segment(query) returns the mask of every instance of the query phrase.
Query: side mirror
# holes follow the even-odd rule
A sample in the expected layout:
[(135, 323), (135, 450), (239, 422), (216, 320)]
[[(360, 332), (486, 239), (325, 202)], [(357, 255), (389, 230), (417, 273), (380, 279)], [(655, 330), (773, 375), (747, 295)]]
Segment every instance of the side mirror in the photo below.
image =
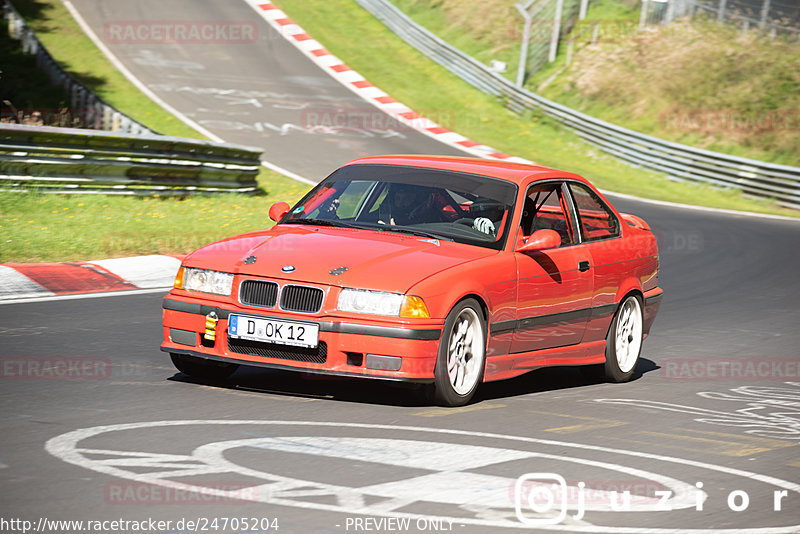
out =
[(270, 208), (268, 214), (270, 219), (277, 222), (283, 218), (286, 213), (290, 210), (290, 206), (288, 203), (280, 201), (273, 204)]
[(543, 229), (535, 231), (531, 236), (529, 236), (522, 246), (517, 249), (517, 252), (530, 252), (556, 248), (561, 245), (561, 236), (555, 231), (551, 229)]

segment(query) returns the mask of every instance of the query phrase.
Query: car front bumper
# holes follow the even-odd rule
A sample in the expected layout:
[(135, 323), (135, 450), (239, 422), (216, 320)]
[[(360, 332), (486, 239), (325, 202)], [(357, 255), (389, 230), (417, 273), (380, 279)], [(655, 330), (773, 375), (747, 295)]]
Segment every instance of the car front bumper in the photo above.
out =
[[(405, 381), (432, 382), (443, 324), (433, 323), (411, 327), (389, 322), (356, 322), (333, 317), (320, 318), (297, 314), (269, 313), (229, 304), (222, 304), (176, 295), (168, 295), (163, 302), (163, 337), (162, 351), (239, 364), (307, 372)], [(231, 313), (287, 321), (311, 322), (319, 325), (319, 346), (313, 349), (241, 340), (228, 337), (228, 318)], [(216, 317), (214, 341), (206, 339), (206, 319), (211, 313)]]

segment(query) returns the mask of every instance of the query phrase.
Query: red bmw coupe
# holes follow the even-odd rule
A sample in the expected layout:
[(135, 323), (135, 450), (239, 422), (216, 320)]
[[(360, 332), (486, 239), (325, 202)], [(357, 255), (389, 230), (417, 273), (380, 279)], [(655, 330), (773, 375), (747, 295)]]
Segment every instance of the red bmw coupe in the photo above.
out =
[(426, 383), (439, 404), (454, 406), (469, 402), (481, 382), (510, 378), (547, 365), (596, 365), (604, 368), (607, 379), (618, 383), (631, 378), (663, 295), (658, 285), (659, 258), (656, 240), (645, 220), (616, 211), (592, 185), (578, 175), (543, 167), (466, 158), (419, 156), (384, 156), (358, 159), (336, 170), (293, 207), (279, 201), (268, 210), (276, 226), (213, 243), (187, 255), (163, 304), (163, 351), (169, 352), (177, 370), (197, 377), (224, 378), (243, 365), (350, 376)]

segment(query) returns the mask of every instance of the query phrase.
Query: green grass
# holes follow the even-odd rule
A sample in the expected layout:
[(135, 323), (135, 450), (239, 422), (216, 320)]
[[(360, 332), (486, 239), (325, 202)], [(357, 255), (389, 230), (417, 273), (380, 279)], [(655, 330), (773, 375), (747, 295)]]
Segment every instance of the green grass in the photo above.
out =
[(438, 36), (455, 47), (487, 65), (493, 60), (505, 62), (508, 69), (503, 75), (512, 81), (516, 79), (517, 66), (519, 59), (521, 38), (523, 30), (523, 20), (511, 1), (505, 0), (484, 0), (480, 2), (465, 2), (461, 0), (392, 0), (392, 3), (416, 22), (424, 27), (432, 30)]
[[(743, 35), (734, 27), (707, 20), (675, 22), (649, 39), (602, 43), (596, 46), (578, 45), (569, 66), (560, 70), (541, 94), (569, 106), (625, 127), (674, 141), (734, 155), (794, 166), (800, 165), (800, 138), (796, 130), (800, 100), (800, 44), (778, 38), (773, 41), (755, 31)], [(530, 89), (536, 89), (548, 73), (540, 72), (530, 80)]]
[[(18, 41), (10, 38), (8, 34), (8, 26), (3, 23), (0, 27), (0, 55), (3, 59), (0, 65), (0, 111), (4, 120), (20, 113), (29, 118), (33, 112), (45, 110), (49, 112), (57, 111), (68, 107), (68, 99), (62, 88), (50, 84), (49, 78), (37, 68), (35, 57), (22, 51)], [(13, 107), (9, 107), (5, 102), (9, 102)]]
[(0, 263), (89, 260), (147, 254), (184, 254), (213, 241), (235, 234), (267, 227), (273, 224), (268, 218), (267, 211), (271, 201), (285, 200), (291, 203), (298, 200), (309, 187), (288, 179), (279, 185), (272, 181), (261, 186), (268, 191), (268, 197), (239, 195), (197, 196), (180, 199), (170, 198), (39, 194), (0, 194)]
[(195, 138), (204, 138), (199, 133), (185, 124), (152, 101), (134, 86), (108, 61), (102, 53), (85, 34), (60, 1), (56, 0), (13, 0), (13, 4), (36, 34), (55, 60), (78, 81), (93, 91), (106, 102), (139, 122), (162, 134)]
[[(527, 78), (526, 88), (572, 108), (625, 127), (676, 142), (748, 158), (795, 166), (800, 165), (800, 138), (797, 134), (798, 109), (800, 105), (800, 43), (779, 38), (772, 40), (754, 30), (745, 35), (735, 27), (698, 17), (692, 22), (680, 21), (660, 30), (638, 32), (640, 6), (629, 0), (593, 0), (586, 18), (560, 44), (558, 58)], [(493, 0), (475, 3), (458, 0), (393, 0), (410, 18), (487, 65), (492, 58), (509, 62), (507, 77), (514, 80), (521, 37), (521, 17), (509, 2)], [(535, 21), (534, 40), (546, 37), (547, 21)], [(596, 23), (599, 31), (597, 44), (592, 44), (592, 30)], [(486, 16), (469, 16), (475, 12)]]
[[(423, 114), (444, 120), (441, 124), (477, 141), (514, 155), (525, 157), (543, 165), (561, 168), (583, 175), (602, 188), (648, 198), (720, 208), (800, 216), (797, 212), (777, 207), (769, 202), (747, 198), (737, 191), (671, 181), (659, 174), (631, 167), (582, 142), (576, 135), (547, 118), (534, 113), (519, 117), (511, 113), (496, 99), (473, 88), (408, 45), (352, 0), (278, 0), (277, 4), (329, 50), (395, 98)], [(352, 37), (352, 28), (358, 28), (358, 40)]]
[[(228, 195), (180, 199), (176, 198), (0, 193), (0, 262), (71, 261), (157, 253), (182, 254), (223, 237), (268, 226), (267, 208), (274, 201), (296, 201), (308, 190), (308, 186), (263, 168), (258, 177), (261, 196)], [(146, 97), (111, 65), (83, 32), (58, 0), (15, 0), (14, 4), (52, 55), (66, 70), (110, 104), (154, 130), (167, 135), (198, 138), (203, 137)], [(12, 95), (4, 90), (13, 87), (17, 107), (28, 109), (53, 109), (61, 103), (59, 92), (33, 67), (29, 57), (22, 57), (17, 40), (2, 41), (12, 55), (3, 55), (3, 95)]]

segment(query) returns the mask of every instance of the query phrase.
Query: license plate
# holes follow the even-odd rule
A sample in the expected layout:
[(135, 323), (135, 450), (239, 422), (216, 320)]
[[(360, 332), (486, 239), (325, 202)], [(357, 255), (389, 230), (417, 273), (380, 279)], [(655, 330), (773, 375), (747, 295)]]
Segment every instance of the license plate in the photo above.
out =
[(313, 348), (318, 347), (319, 325), (312, 323), (303, 323), (230, 314), (228, 320), (228, 332), (231, 337), (250, 340), (296, 346)]

